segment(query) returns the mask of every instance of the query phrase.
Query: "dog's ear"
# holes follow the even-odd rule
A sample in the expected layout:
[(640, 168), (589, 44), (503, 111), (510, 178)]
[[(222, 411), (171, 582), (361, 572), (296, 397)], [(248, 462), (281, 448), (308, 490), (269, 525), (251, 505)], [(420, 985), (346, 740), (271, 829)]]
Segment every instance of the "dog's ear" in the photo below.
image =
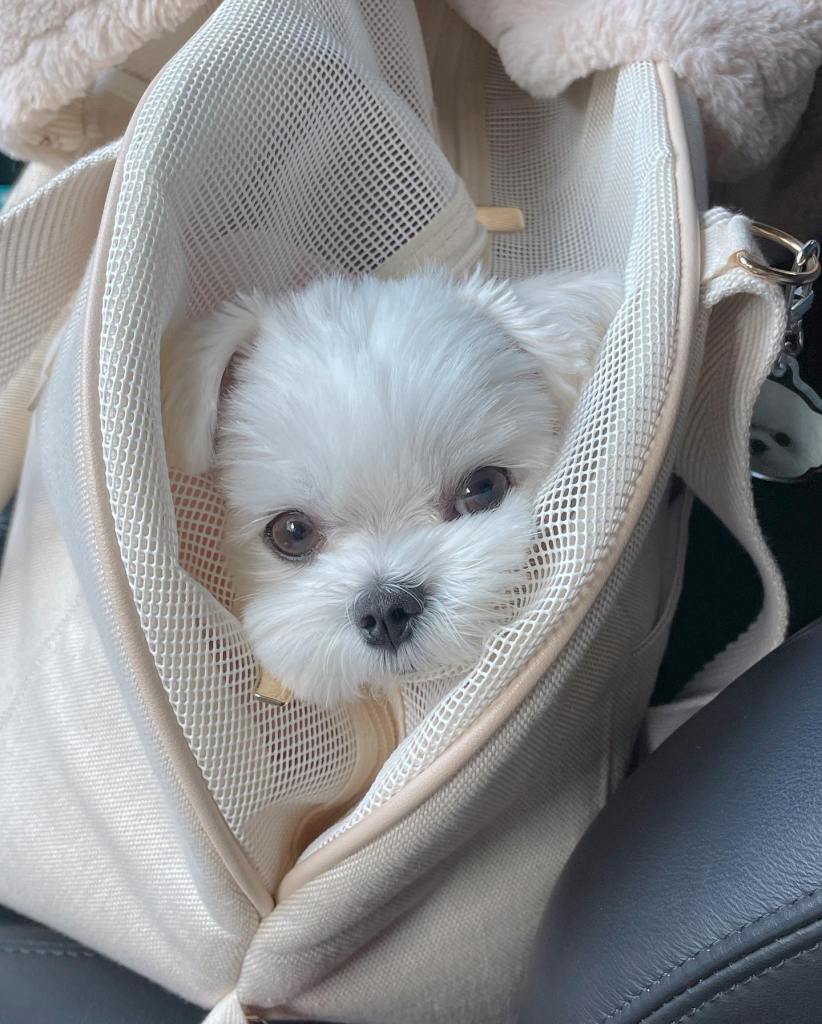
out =
[(569, 409), (593, 366), (598, 348), (622, 301), (623, 289), (620, 274), (612, 269), (593, 272), (553, 272), (515, 282), (502, 282), (485, 279), (477, 270), (462, 286), (464, 294), (480, 304), (487, 314), (493, 317), (517, 345), (535, 357), (562, 407)]
[(161, 381), (163, 422), (167, 464), (190, 475), (198, 475), (210, 469), (214, 459), (214, 439), (222, 379), (233, 356), (248, 349), (259, 330), (263, 301), (258, 295), (241, 295), (223, 304), (209, 317), (168, 333), (164, 339), (161, 354)]

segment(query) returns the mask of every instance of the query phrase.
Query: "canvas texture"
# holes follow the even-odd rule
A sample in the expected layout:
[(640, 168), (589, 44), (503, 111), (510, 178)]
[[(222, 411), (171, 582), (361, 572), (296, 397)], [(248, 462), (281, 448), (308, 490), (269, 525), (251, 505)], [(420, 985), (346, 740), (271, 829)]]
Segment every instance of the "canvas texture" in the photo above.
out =
[[(69, 934), (212, 1011), (211, 1022), (242, 1022), (247, 1012), (359, 1022), (513, 1020), (518, 977), (544, 901), (575, 842), (624, 773), (666, 642), (681, 579), (691, 492), (671, 490), (673, 468), (724, 517), (769, 580), (767, 612), (744, 641), (745, 657), (779, 642), (785, 594), (753, 518), (747, 470), (747, 415), (774, 352), (782, 321), (778, 290), (751, 281), (728, 262), (734, 247), (751, 247), (748, 223), (721, 210), (698, 222), (674, 77), (669, 69), (643, 62), (595, 75), (553, 99), (535, 99), (514, 85), (488, 43), (436, 5), (385, 1), (303, 3), (226, 0), (151, 83), (120, 144), (90, 154), (0, 217), (0, 229), (36, 255), (22, 265), (4, 244), (0, 272), (17, 326), (0, 353), (0, 401), (29, 443), (0, 458), (8, 489), (21, 488), (0, 583), (0, 900)], [(397, 275), (432, 259), (461, 274), (481, 261), (491, 273), (517, 278), (549, 269), (618, 267), (626, 294), (576, 411), (560, 457), (536, 500), (529, 592), (469, 671), (414, 682), (389, 696), (330, 711), (299, 702), (274, 710), (253, 699), (260, 671), (232, 609), (232, 587), (220, 553), (221, 502), (213, 480), (168, 473), (162, 443), (158, 349), (170, 324), (205, 313), (240, 288), (285, 291), (329, 271)], [(520, 206), (525, 231), (488, 237), (476, 219), (476, 203)]]

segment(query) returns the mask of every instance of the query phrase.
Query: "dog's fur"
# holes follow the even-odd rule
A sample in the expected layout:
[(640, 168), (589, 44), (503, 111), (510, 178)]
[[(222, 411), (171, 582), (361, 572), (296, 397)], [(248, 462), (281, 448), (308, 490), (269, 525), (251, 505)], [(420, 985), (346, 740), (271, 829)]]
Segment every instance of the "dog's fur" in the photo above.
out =
[[(506, 616), (504, 594), (521, 580), (532, 534), (532, 501), (556, 455), (568, 414), (622, 296), (616, 274), (553, 274), (510, 285), (474, 277), (457, 283), (441, 272), (430, 271), (398, 281), (326, 279), (284, 298), (237, 297), (207, 319), (169, 337), (163, 349), (163, 408), (168, 463), (192, 475), (215, 469), (227, 502), (227, 553), (250, 642), (264, 666), (302, 699), (330, 705), (355, 698), (364, 685), (377, 690), (412, 672), (430, 673), (470, 664)], [(427, 597), (410, 639), (395, 649), (368, 646), (353, 620), (355, 601), (372, 585), (424, 586)], [(302, 562), (283, 560), (264, 542), (264, 527), (279, 512), (294, 509), (307, 513), (323, 532), (323, 545)], [(452, 503), (465, 476), (483, 465), (505, 467), (513, 484), (497, 508), (455, 517)], [(231, 380), (221, 397), (221, 384), (232, 358)]]

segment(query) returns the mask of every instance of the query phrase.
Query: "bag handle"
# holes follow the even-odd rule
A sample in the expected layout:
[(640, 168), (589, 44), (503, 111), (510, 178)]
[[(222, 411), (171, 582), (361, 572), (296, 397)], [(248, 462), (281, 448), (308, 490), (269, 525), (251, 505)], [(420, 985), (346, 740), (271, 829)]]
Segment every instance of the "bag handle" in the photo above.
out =
[(18, 486), (31, 422), (32, 408), (43, 381), (44, 361), (56, 353), (56, 346), (95, 243), (112, 172), (119, 147), (117, 142), (85, 157), (0, 215), (0, 322), (4, 327), (0, 342), (0, 505), (4, 507)]
[[(722, 521), (752, 559), (763, 584), (763, 605), (760, 614), (748, 629), (698, 672), (673, 703), (652, 709), (647, 721), (648, 745), (655, 747), (718, 692), (782, 642), (787, 628), (788, 608), (785, 584), (760, 528), (755, 510), (749, 460), (749, 435), (754, 404), (783, 347), (789, 320), (783, 287), (787, 279), (790, 288), (807, 284), (763, 263), (756, 238), (769, 237), (797, 252), (803, 245), (781, 232), (719, 207), (702, 215), (703, 269), (701, 296), (702, 315), (707, 322), (704, 354), (697, 392), (690, 410), (686, 433), (678, 458), (677, 471), (700, 500)], [(800, 271), (818, 273), (818, 257)]]

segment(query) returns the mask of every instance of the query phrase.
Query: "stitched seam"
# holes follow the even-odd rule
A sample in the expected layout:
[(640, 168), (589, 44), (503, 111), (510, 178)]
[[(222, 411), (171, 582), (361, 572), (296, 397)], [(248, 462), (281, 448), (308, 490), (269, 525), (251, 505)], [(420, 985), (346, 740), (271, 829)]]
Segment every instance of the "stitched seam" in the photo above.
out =
[(72, 950), (64, 948), (50, 947), (1, 946), (0, 947), (0, 954), (14, 954), (48, 956), (61, 956), (77, 958), (83, 957), (92, 958), (98, 956), (94, 952), (80, 949), (76, 950)]
[(52, 630), (42, 642), (34, 660), (22, 680), (17, 684), (7, 705), (0, 710), (0, 737), (4, 733), (16, 713), (18, 707), (28, 691), (27, 686), (41, 667), (47, 654), (52, 650), (60, 638), (68, 622), (78, 610), (83, 600), (83, 594), (78, 592), (73, 600)]
[(767, 967), (745, 979), (728, 987), (692, 1009), (676, 1020), (673, 1024), (679, 1024), (695, 1016), (705, 1008), (720, 999), (767, 975), (780, 969), (788, 963), (798, 960), (807, 954), (812, 953), (822, 948), (822, 939), (810, 947), (784, 958), (780, 961)]
[(601, 1018), (602, 1024), (606, 1024), (627, 1009), (640, 998), (651, 991), (674, 974), (683, 967), (713, 949), (716, 945), (742, 933), (748, 928), (780, 913), (805, 899), (817, 896), (822, 892), (822, 885), (811, 890), (801, 893), (796, 897), (772, 910), (767, 911), (755, 918), (715, 939), (705, 946), (677, 963), (663, 973), (659, 975), (646, 986), (635, 992), (619, 1006)]

